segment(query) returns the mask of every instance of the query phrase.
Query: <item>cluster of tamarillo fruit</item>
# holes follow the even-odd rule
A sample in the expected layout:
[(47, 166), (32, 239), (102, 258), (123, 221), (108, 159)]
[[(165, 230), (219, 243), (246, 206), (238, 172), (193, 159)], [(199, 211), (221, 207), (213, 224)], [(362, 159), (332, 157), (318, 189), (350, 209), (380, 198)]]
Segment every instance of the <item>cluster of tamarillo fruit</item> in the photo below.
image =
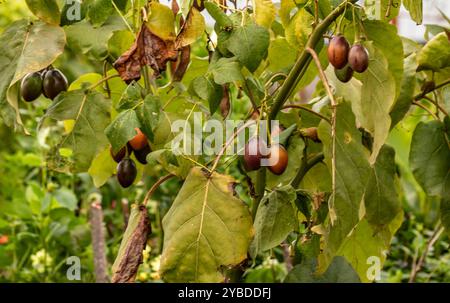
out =
[[(244, 153), (243, 160), (244, 168), (248, 171), (254, 171), (260, 169), (261, 165), (261, 160), (266, 159), (267, 166), (270, 171), (275, 175), (279, 175), (283, 174), (286, 169), (288, 165), (288, 153), (284, 146), (278, 143), (269, 145), (264, 140), (257, 136), (252, 138), (248, 141), (244, 147)], [(279, 135), (283, 129), (281, 127), (272, 132), (272, 136)]]
[(147, 138), (143, 132), (139, 128), (135, 128), (136, 134), (131, 140), (116, 153), (115, 154), (111, 146), (110, 149), (110, 153), (114, 161), (118, 163), (117, 170), (117, 179), (119, 183), (123, 188), (127, 188), (131, 186), (134, 182), (136, 178), (137, 174), (137, 170), (135, 162), (130, 157), (132, 153), (134, 153), (136, 160), (142, 164), (147, 164), (146, 156), (151, 152), (151, 149)]
[(63, 91), (67, 91), (68, 87), (68, 82), (66, 77), (61, 71), (50, 66), (42, 70), (37, 72), (29, 73), (22, 79), (21, 84), (20, 90), (22, 98), (27, 102), (31, 102), (35, 100), (42, 94), (47, 98), (53, 100)]
[(351, 47), (345, 37), (341, 35), (335, 35), (330, 41), (327, 53), (329, 62), (333, 65), (336, 77), (342, 82), (345, 83), (349, 82), (352, 78), (354, 72), (362, 73), (366, 71), (369, 65), (369, 55), (366, 48), (358, 42)]

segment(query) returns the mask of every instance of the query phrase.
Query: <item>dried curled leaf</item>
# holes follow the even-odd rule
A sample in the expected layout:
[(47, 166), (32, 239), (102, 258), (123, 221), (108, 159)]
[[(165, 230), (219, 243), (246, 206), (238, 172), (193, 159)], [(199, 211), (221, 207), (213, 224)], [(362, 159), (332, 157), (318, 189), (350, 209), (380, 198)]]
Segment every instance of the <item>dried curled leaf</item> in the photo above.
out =
[(143, 257), (142, 253), (145, 248), (148, 236), (151, 232), (151, 227), (148, 216), (147, 209), (142, 205), (138, 206), (133, 204), (132, 208), (130, 218), (120, 246), (118, 255), (112, 267), (112, 271), (113, 275), (112, 280), (113, 283), (129, 283), (134, 282), (139, 266), (142, 262)]
[(174, 42), (169, 40), (164, 40), (152, 33), (150, 30), (144, 23), (133, 46), (121, 56), (114, 64), (114, 66), (119, 73), (121, 77), (126, 83), (130, 83), (131, 81), (140, 79), (141, 69), (144, 65), (149, 65), (154, 71), (155, 78), (157, 76), (166, 69), (166, 63), (169, 61), (175, 61), (177, 58), (177, 52), (174, 47)]

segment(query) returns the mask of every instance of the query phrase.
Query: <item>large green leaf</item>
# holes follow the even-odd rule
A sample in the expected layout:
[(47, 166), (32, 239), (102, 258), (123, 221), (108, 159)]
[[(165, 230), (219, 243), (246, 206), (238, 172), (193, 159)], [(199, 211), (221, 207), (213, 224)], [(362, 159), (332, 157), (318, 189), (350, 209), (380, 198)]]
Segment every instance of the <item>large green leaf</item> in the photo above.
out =
[(401, 207), (398, 193), (395, 185), (397, 181), (396, 175), (395, 151), (391, 146), (384, 145), (380, 151), (375, 163), (372, 168), (365, 192), (365, 199), (366, 217), (369, 223), (379, 226), (387, 224), (393, 220), (401, 209)]
[(154, 131), (159, 123), (161, 112), (161, 103), (159, 97), (151, 95), (147, 95), (143, 102), (139, 105), (136, 109), (137, 116), (141, 125), (141, 129), (150, 141), (153, 141), (154, 137)]
[(387, 61), (383, 54), (376, 48), (372, 48), (370, 55), (370, 61), (368, 70), (362, 74), (361, 78), (362, 86), (360, 104), (351, 104), (358, 120), (364, 128), (372, 134), (374, 140), (371, 161), (373, 163), (377, 156), (379, 151), (385, 142), (388, 136), (391, 124), (390, 111), (395, 99), (395, 84), (393, 76), (387, 68)]
[(190, 90), (201, 99), (208, 101), (209, 106), (211, 115), (212, 113), (213, 115), (218, 108), (223, 95), (223, 90), (221, 86), (215, 83), (212, 77), (200, 76), (196, 78), (191, 82)]
[(297, 50), (290, 45), (284, 37), (278, 37), (271, 41), (268, 51), (268, 60), (269, 64), (268, 69), (273, 72), (277, 72), (281, 71), (290, 67), (294, 64), (297, 57)]
[(73, 163), (71, 163), (71, 170), (75, 172), (84, 172), (88, 170), (94, 157), (107, 145), (107, 139), (104, 134), (104, 130), (110, 121), (110, 109), (111, 105), (110, 101), (104, 98), (103, 94), (95, 91), (75, 90), (60, 94), (48, 109), (45, 116), (60, 121), (71, 120), (75, 120), (72, 131), (64, 137), (60, 147), (69, 148), (73, 151)]
[(411, 144), (410, 157), (410, 166), (415, 178), (429, 196), (442, 196), (444, 189), (444, 185), (450, 174), (450, 149), (444, 123), (437, 121), (420, 122), (414, 131)]
[[(332, 199), (329, 204), (331, 221), (329, 238), (326, 244), (325, 251), (330, 262), (335, 253), (339, 248), (342, 242), (359, 221), (360, 217), (360, 209), (367, 181), (369, 176), (370, 168), (368, 160), (368, 152), (361, 143), (361, 135), (355, 124), (355, 117), (348, 103), (342, 102), (337, 107), (336, 134), (336, 194), (334, 204)], [(319, 137), (322, 141), (324, 146), (325, 161), (331, 171), (332, 144), (331, 133), (331, 126), (323, 120), (319, 126)]]
[(405, 8), (409, 11), (411, 18), (412, 19), (416, 22), (417, 25), (422, 24), (423, 16), (423, 0), (403, 0), (403, 4)]
[(358, 275), (353, 268), (345, 258), (340, 256), (335, 256), (326, 271), (321, 275), (316, 274), (316, 264), (315, 260), (308, 259), (293, 268), (286, 277), (284, 282), (287, 283), (359, 283), (360, 280)]
[(1, 44), (0, 49), (0, 105), (3, 118), (6, 124), (11, 125), (16, 121), (20, 126), (22, 123), (19, 113), (19, 102), (18, 89), (19, 81), (28, 73), (38, 71), (47, 67), (63, 52), (65, 44), (65, 38), (64, 31), (57, 26), (47, 24), (39, 21), (32, 24), (23, 20), (12, 23), (3, 33), (0, 37)]
[(269, 194), (264, 197), (261, 201), (257, 211), (254, 223), (255, 231), (255, 236), (251, 245), (250, 251), (252, 258), (255, 258), (258, 253), (270, 249), (279, 245), (296, 227), (298, 223), (295, 211), (292, 204), (296, 197), (295, 191), (290, 185), (279, 188), (277, 188)]
[(247, 25), (240, 27), (233, 31), (226, 43), (228, 50), (235, 55), (238, 60), (252, 72), (256, 70), (266, 55), (270, 41), (270, 36), (269, 32), (266, 28), (253, 24), (247, 24)]
[(437, 72), (441, 69), (445, 68), (450, 66), (450, 41), (449, 41), (446, 33), (442, 32), (429, 41), (422, 49), (418, 54), (417, 59), (419, 64), (418, 71), (423, 70), (431, 70)]
[(116, 169), (117, 163), (115, 163), (111, 156), (109, 147), (107, 147), (97, 155), (92, 162), (89, 168), (88, 173), (92, 177), (95, 187), (99, 188), (104, 185), (111, 176), (115, 173)]
[(234, 196), (232, 187), (234, 182), (233, 178), (215, 173), (209, 178), (201, 168), (195, 167), (190, 173), (167, 214), (163, 219), (164, 239), (164, 246), (161, 259), (160, 272), (163, 279), (168, 282), (221, 282), (224, 278), (220, 271), (220, 266), (231, 266), (239, 263), (246, 258), (248, 246), (253, 233), (251, 216), (245, 204)]
[(416, 71), (417, 67), (416, 54), (412, 53), (411, 55), (407, 57), (404, 61), (404, 73), (401, 85), (400, 93), (393, 106), (390, 113), (391, 119), (391, 129), (400, 121), (401, 121), (406, 114), (410, 108), (415, 91), (416, 87)]
[(26, 0), (28, 7), (33, 14), (43, 21), (55, 25), (59, 25), (61, 14), (56, 0)]

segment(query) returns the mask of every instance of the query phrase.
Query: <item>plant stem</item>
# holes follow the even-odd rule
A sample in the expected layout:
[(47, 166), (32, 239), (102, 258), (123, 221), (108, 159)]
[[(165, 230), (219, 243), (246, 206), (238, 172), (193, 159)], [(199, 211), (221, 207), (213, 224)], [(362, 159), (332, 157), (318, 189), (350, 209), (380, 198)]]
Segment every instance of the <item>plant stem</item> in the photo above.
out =
[(109, 80), (120, 76), (118, 74), (114, 74), (109, 76), (108, 76), (102, 79), (98, 82), (94, 84), (87, 88), (89, 89), (86, 90), (91, 90), (97, 87), (103, 83), (108, 81)]
[(172, 174), (168, 174), (168, 175), (162, 177), (155, 183), (153, 185), (147, 193), (144, 199), (142, 204), (145, 206), (146, 206), (149, 200), (158, 187), (163, 183), (168, 180), (176, 176)]
[(429, 113), (435, 120), (440, 121), (439, 117), (438, 117), (429, 109), (424, 105), (416, 101), (413, 101), (412, 104), (417, 106)]
[(421, 92), (412, 99), (417, 101), (421, 99), (425, 96), (433, 91), (437, 90), (449, 84), (450, 84), (450, 79), (448, 79), (443, 82), (435, 86), (433, 90), (425, 92)]

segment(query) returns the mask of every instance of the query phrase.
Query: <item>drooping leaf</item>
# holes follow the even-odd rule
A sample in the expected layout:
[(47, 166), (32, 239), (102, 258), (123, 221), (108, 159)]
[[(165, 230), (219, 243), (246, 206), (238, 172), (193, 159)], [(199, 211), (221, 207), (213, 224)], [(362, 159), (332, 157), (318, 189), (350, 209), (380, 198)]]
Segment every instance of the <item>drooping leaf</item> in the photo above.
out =
[(173, 41), (165, 40), (162, 39), (150, 31), (144, 23), (135, 42), (130, 49), (123, 54), (114, 64), (114, 66), (119, 73), (121, 77), (125, 82), (129, 83), (134, 80), (138, 80), (141, 75), (141, 67), (148, 64), (154, 71), (154, 75), (157, 76), (166, 69), (166, 63), (169, 61), (176, 61), (178, 53), (175, 50)]
[(201, 37), (205, 30), (205, 20), (202, 14), (196, 9), (192, 8), (189, 13), (185, 23), (184, 23), (182, 28), (176, 39), (176, 48), (179, 49), (185, 46), (187, 46), (193, 43)]
[(63, 138), (60, 147), (69, 148), (73, 151), (73, 162), (70, 169), (75, 172), (84, 172), (88, 170), (94, 157), (107, 145), (107, 139), (104, 134), (104, 130), (110, 121), (110, 101), (104, 98), (103, 94), (95, 91), (74, 90), (74, 91), (65, 92), (59, 95), (48, 109), (44, 117), (55, 119), (59, 121), (71, 120), (75, 121), (72, 131)]
[(7, 125), (13, 125), (16, 121), (18, 125), (22, 126), (22, 121), (19, 112), (19, 82), (26, 74), (44, 69), (49, 65), (63, 52), (65, 44), (65, 38), (64, 31), (57, 26), (47, 24), (40, 21), (31, 24), (24, 20), (12, 23), (3, 33), (0, 37), (1, 44), (0, 49), (0, 106), (3, 119)]
[(394, 219), (401, 208), (399, 197), (395, 184), (396, 182), (396, 174), (395, 151), (391, 146), (384, 145), (381, 149), (376, 161), (371, 170), (369, 180), (366, 187), (364, 199), (367, 219), (370, 224), (378, 226), (386, 225)]
[(176, 35), (175, 34), (175, 20), (174, 15), (172, 11), (168, 6), (152, 1), (150, 4), (150, 13), (148, 17), (147, 28), (148, 26), (149, 30), (163, 40), (174, 40)]
[(163, 252), (161, 258), (160, 273), (163, 279), (168, 282), (221, 282), (224, 278), (219, 270), (221, 266), (230, 266), (240, 263), (246, 258), (248, 246), (253, 233), (251, 216), (245, 204), (234, 196), (232, 186), (234, 181), (231, 177), (215, 173), (211, 176), (207, 176), (200, 168), (194, 167), (191, 171), (167, 214), (163, 219), (163, 227), (165, 235)]
[(296, 228), (298, 221), (292, 203), (296, 198), (295, 190), (289, 185), (288, 186), (277, 188), (262, 199), (258, 207), (254, 223), (255, 232), (255, 236), (251, 245), (250, 252), (252, 258), (255, 258), (258, 253), (272, 248), (278, 245)]
[[(360, 209), (367, 181), (369, 176), (370, 168), (368, 161), (369, 153), (362, 144), (361, 134), (356, 127), (355, 122), (355, 117), (348, 103), (342, 102), (337, 107), (336, 134), (336, 194), (333, 205), (333, 197), (329, 202), (331, 225), (324, 253), (329, 263), (346, 237), (359, 221), (360, 217)], [(318, 132), (324, 146), (325, 161), (332, 175), (331, 166), (332, 148), (331, 129), (330, 125), (323, 121), (319, 125)]]
[(405, 8), (409, 11), (411, 18), (415, 21), (417, 25), (422, 24), (423, 16), (423, 0), (403, 0), (403, 4)]
[(370, 55), (370, 61), (368, 69), (361, 77), (362, 86), (360, 104), (358, 105), (352, 104), (353, 109), (360, 108), (361, 112), (355, 111), (358, 120), (364, 128), (372, 134), (374, 140), (372, 149), (371, 162), (375, 161), (379, 151), (385, 142), (388, 136), (391, 124), (390, 111), (395, 99), (395, 83), (392, 75), (387, 68), (387, 61), (383, 54), (377, 48), (372, 48)]
[(113, 273), (112, 282), (115, 283), (123, 283), (134, 282), (139, 266), (142, 262), (143, 258), (143, 252), (147, 243), (148, 236), (151, 232), (151, 227), (146, 206), (133, 204), (131, 208), (131, 212), (126, 230), (121, 243), (118, 254), (112, 267), (112, 275)]
[(61, 12), (60, 11), (56, 0), (26, 0), (27, 5), (31, 12), (40, 19), (45, 22), (51, 24), (55, 25), (59, 25), (61, 16)]
[(316, 272), (316, 261), (313, 259), (308, 259), (293, 268), (286, 277), (284, 282), (287, 283), (357, 283), (361, 282), (357, 274), (353, 268), (345, 258), (341, 256), (335, 256), (325, 273), (319, 276)]
[(441, 69), (445, 68), (450, 66), (450, 42), (445, 32), (441, 32), (429, 41), (427, 43), (417, 55), (418, 67), (418, 71), (425, 70), (431, 70), (437, 72)]
[(408, 111), (412, 103), (411, 101), (414, 96), (416, 85), (416, 71), (417, 67), (416, 54), (414, 53), (404, 59), (404, 73), (402, 81), (401, 86), (400, 94), (396, 100), (394, 105), (390, 112), (391, 120), (391, 129), (400, 121), (401, 121)]
[(303, 8), (298, 10), (296, 14), (294, 15), (285, 28), (286, 38), (289, 43), (293, 47), (297, 49), (305, 49), (308, 39), (312, 32), (312, 26), (311, 26), (314, 21), (314, 17), (310, 13), (306, 11), (307, 10)]
[(442, 196), (444, 192), (444, 185), (450, 174), (450, 149), (444, 123), (437, 121), (420, 122), (414, 131), (412, 139), (409, 160), (411, 169), (415, 178), (429, 196)]

